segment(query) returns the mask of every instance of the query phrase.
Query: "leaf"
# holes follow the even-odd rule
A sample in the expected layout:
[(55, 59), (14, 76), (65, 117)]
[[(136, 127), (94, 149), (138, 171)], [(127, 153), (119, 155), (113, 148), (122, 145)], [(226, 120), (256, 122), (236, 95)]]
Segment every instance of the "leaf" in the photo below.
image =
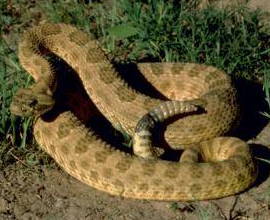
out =
[(108, 29), (109, 35), (119, 38), (125, 38), (136, 35), (138, 33), (138, 29), (133, 26), (129, 24), (122, 24), (120, 25), (114, 26)]

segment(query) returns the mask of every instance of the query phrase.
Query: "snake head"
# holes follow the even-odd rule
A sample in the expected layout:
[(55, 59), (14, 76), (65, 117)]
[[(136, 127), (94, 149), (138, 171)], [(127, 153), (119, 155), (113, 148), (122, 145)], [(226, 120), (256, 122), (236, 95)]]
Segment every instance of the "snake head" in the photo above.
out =
[(11, 113), (20, 116), (28, 117), (31, 116), (39, 116), (53, 108), (55, 102), (52, 96), (48, 95), (44, 93), (39, 93), (33, 92), (33, 90), (29, 88), (25, 88), (27, 89), (19, 89), (12, 99), (12, 104), (11, 102), (10, 109)]

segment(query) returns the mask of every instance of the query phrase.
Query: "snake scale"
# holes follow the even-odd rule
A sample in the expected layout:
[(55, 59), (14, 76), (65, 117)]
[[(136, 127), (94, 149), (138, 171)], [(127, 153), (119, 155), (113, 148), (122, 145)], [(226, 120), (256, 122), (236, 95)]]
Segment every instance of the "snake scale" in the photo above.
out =
[[(67, 172), (79, 180), (97, 189), (119, 196), (141, 199), (192, 201), (219, 198), (241, 192), (250, 186), (255, 180), (257, 176), (257, 169), (247, 144), (237, 138), (231, 137), (218, 137), (229, 131), (238, 118), (239, 110), (236, 100), (236, 92), (228, 75), (213, 67), (199, 64), (185, 63), (148, 63), (140, 64), (139, 68), (147, 80), (160, 92), (169, 99), (179, 100), (183, 103), (203, 103), (204, 113), (185, 115), (167, 126), (164, 136), (165, 141), (172, 147), (176, 149), (192, 149), (183, 154), (183, 158), (178, 162), (156, 159), (146, 159), (119, 151), (95, 135), (91, 128), (94, 124), (87, 127), (70, 111), (63, 112), (52, 120), (45, 120), (42, 114), (51, 110), (55, 102), (53, 97), (57, 82), (57, 78), (50, 60), (44, 58), (47, 52), (55, 54), (66, 62), (76, 71), (87, 93), (102, 114), (115, 126), (120, 125), (128, 134), (133, 135), (137, 122), (154, 107), (162, 105), (164, 100), (155, 99), (140, 93), (133, 89), (119, 76), (94, 37), (87, 34), (70, 25), (45, 23), (25, 31), (19, 45), (19, 57), (21, 65), (33, 76), (36, 83), (28, 89), (20, 89), (14, 97), (11, 106), (11, 113), (27, 116), (33, 115), (37, 118), (34, 125), (34, 136), (41, 147)], [(203, 161), (194, 160), (192, 153), (193, 149), (199, 151)], [(166, 115), (160, 107), (157, 113)], [(168, 104), (167, 112), (173, 108)]]

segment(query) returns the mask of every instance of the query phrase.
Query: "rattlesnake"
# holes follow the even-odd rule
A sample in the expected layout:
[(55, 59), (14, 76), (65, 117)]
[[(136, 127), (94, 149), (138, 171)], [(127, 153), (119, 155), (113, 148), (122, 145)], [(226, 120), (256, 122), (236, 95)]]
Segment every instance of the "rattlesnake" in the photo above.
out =
[[(147, 80), (168, 98), (181, 100), (185, 103), (195, 103), (203, 101), (205, 113), (187, 115), (168, 125), (165, 134), (165, 140), (175, 149), (191, 147), (192, 150), (195, 142), (205, 162), (201, 163), (188, 159), (178, 163), (169, 161), (153, 159), (144, 159), (117, 150), (96, 136), (90, 128), (86, 128), (70, 111), (65, 111), (54, 117), (49, 119), (45, 116), (37, 117), (34, 126), (34, 135), (40, 146), (52, 156), (64, 170), (81, 181), (93, 187), (107, 192), (111, 194), (134, 198), (162, 200), (197, 200), (217, 198), (229, 195), (242, 191), (251, 185), (257, 177), (257, 169), (254, 163), (247, 144), (239, 139), (231, 137), (217, 137), (229, 131), (239, 114), (239, 108), (236, 102), (236, 91), (232, 86), (229, 76), (213, 67), (209, 66), (189, 63), (147, 63), (139, 66), (144, 73)], [(30, 89), (20, 89), (13, 99), (11, 106), (11, 112), (20, 115), (34, 115), (38, 116), (52, 109), (54, 104), (53, 94), (56, 86), (56, 77), (50, 62), (44, 59), (44, 55), (49, 51), (66, 61), (77, 73), (88, 95), (98, 108), (113, 125), (123, 127), (129, 134), (133, 135), (136, 124), (140, 118), (154, 107), (159, 105), (165, 101), (148, 97), (130, 88), (119, 76), (101, 49), (97, 41), (92, 37), (70, 25), (44, 23), (25, 32), (19, 45), (19, 56), (21, 64), (34, 78), (36, 82)], [(189, 153), (187, 153), (185, 158), (189, 158)]]

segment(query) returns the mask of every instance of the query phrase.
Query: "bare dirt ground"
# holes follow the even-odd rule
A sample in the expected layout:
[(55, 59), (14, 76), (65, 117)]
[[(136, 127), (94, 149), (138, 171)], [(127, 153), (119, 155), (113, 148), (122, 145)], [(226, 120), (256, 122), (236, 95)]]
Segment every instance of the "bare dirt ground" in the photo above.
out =
[[(65, 219), (142, 219), (155, 219), (159, 220), (166, 219), (186, 219), (190, 220), (203, 219), (213, 219), (217, 220), (222, 219), (251, 219), (266, 220), (270, 219), (270, 181), (269, 174), (270, 166), (265, 162), (258, 160), (260, 175), (255, 185), (247, 191), (238, 195), (211, 201), (194, 202), (190, 203), (146, 201), (127, 199), (111, 196), (107, 194), (96, 190), (78, 181), (66, 173), (53, 163), (52, 167), (48, 167), (39, 165), (36, 168), (28, 167), (18, 159), (18, 162), (6, 167), (0, 171), (0, 220), (13, 219), (31, 220), (40, 219), (52, 220)], [(270, 125), (268, 125), (254, 142), (253, 147), (256, 157), (261, 158), (270, 159), (269, 148), (263, 147), (269, 145), (270, 141)], [(254, 0), (249, 4), (253, 7), (259, 6), (264, 8), (270, 10), (270, 0)]]

